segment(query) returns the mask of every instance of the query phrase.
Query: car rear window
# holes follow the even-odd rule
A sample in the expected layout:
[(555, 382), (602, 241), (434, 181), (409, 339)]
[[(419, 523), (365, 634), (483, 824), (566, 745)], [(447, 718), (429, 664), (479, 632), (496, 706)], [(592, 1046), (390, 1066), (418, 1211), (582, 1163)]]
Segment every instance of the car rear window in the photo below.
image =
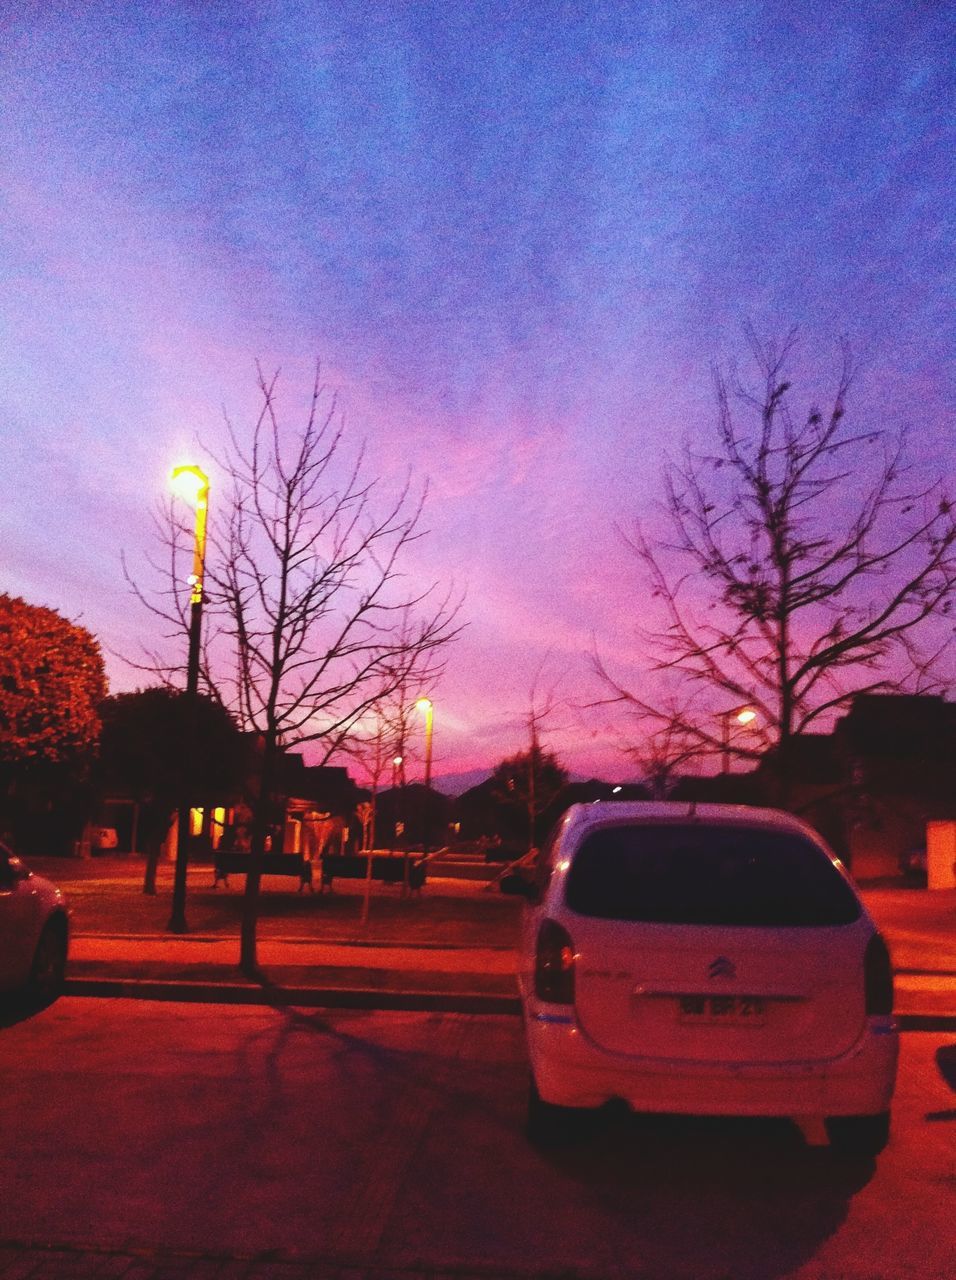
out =
[(849, 924), (860, 917), (860, 904), (852, 889), (823, 851), (797, 834), (723, 825), (642, 824), (601, 827), (586, 837), (573, 860), (566, 886), (566, 905), (583, 916), (629, 921), (736, 926), (812, 926)]

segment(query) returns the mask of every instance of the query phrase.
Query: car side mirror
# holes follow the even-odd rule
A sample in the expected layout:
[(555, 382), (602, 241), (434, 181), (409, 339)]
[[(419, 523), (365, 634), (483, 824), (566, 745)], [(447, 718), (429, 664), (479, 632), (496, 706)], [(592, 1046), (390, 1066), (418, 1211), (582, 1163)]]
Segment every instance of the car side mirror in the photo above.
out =
[(538, 889), (534, 879), (519, 868), (505, 873), (499, 880), (499, 888), (502, 893), (510, 895), (523, 897), (528, 901), (535, 901), (538, 896)]

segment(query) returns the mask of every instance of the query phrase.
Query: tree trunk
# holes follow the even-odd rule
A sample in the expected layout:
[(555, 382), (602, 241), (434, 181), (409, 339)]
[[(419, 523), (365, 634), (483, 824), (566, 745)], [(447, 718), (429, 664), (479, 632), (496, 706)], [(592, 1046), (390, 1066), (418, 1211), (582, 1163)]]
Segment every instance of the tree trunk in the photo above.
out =
[(790, 803), (791, 787), (793, 724), (794, 712), (793, 686), (791, 681), (790, 644), (790, 590), (789, 571), (785, 566), (781, 576), (781, 600), (778, 639), (778, 676), (780, 691), (780, 720), (777, 752), (776, 805), (785, 810)]
[(255, 806), (249, 866), (246, 879), (241, 926), (240, 951), (240, 968), (247, 977), (256, 978), (260, 977), (257, 959), (257, 925), (262, 868), (273, 798), (272, 794), (276, 770), (277, 743), (274, 731), (266, 734), (261, 765), (259, 795)]
[[(146, 835), (143, 841), (146, 858), (143, 889), (144, 895), (153, 896), (157, 895), (157, 875), (158, 865), (166, 844), (172, 820), (168, 812), (162, 817), (158, 817), (153, 807), (148, 807), (138, 825), (141, 833), (144, 824), (146, 828)], [(162, 803), (153, 801), (154, 806)]]
[(144, 895), (155, 896), (157, 892), (156, 884), (158, 863), (162, 846), (152, 840), (146, 858), (143, 891)]

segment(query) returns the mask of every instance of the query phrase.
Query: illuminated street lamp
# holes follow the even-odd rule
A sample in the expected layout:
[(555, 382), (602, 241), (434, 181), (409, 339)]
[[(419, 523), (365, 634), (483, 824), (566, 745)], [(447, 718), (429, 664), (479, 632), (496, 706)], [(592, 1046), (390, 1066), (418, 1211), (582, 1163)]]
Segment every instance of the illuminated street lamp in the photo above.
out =
[(432, 764), (433, 704), (429, 698), (423, 697), (417, 701), (416, 708), (424, 713), (425, 717), (425, 790), (423, 812), (423, 853), (427, 854), (429, 850), (429, 833), (431, 768)]
[(722, 713), (721, 718), (722, 733), (721, 738), (721, 744), (722, 762), (721, 771), (724, 775), (729, 772), (729, 761), (730, 727), (732, 721), (742, 726), (750, 725), (757, 717), (757, 712), (752, 706), (744, 705)]
[(397, 754), (392, 761), (392, 786), (393, 818), (391, 826), (390, 855), (394, 853), (399, 833), (398, 829), (400, 824), (399, 815), (404, 812), (398, 790), (404, 762), (402, 754)]
[[(192, 572), (187, 580), (191, 588), (190, 605), (189, 641), (186, 678), (187, 718), (195, 719), (198, 686), (207, 516), (209, 491), (209, 479), (203, 470), (195, 465), (182, 465), (172, 468), (171, 479), (172, 491), (195, 507), (194, 554)], [(177, 845), (171, 917), (167, 927), (169, 932), (184, 933), (188, 930), (185, 914), (186, 880), (190, 826), (190, 798), (184, 794), (180, 796), (177, 826)]]

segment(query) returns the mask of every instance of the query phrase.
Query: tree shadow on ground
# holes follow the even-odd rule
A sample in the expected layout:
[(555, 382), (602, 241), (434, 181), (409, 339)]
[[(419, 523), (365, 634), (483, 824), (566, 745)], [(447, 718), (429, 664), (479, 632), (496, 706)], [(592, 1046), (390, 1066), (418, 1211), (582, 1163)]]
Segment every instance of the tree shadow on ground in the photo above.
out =
[[(956, 1044), (940, 1046), (937, 1050), (935, 1057), (938, 1069), (942, 1077), (951, 1091), (956, 1092)], [(945, 1109), (926, 1113), (925, 1120), (932, 1122), (943, 1122), (956, 1120), (956, 1109)]]
[(814, 1258), (845, 1221), (853, 1197), (874, 1177), (875, 1161), (841, 1157), (828, 1148), (807, 1147), (799, 1130), (787, 1121), (633, 1114), (613, 1106), (585, 1117), (563, 1144), (544, 1149), (529, 1144), (524, 1131), (525, 1066), (515, 1059), (512, 1043), (489, 1057), (485, 1027), (467, 1027), (446, 1045), (441, 1040), (377, 1043), (367, 1037), (359, 1016), (281, 1008), (282, 1025), (273, 1029), (276, 1066), (290, 1035), (303, 1034), (332, 1039), (347, 1081), (362, 1072), (369, 1106), (385, 1117), (397, 1106), (419, 1105), (427, 1111), (383, 1238), (402, 1256), (471, 1257), (479, 1242), (488, 1267), (516, 1266), (532, 1257), (544, 1271), (573, 1268), (579, 1275), (765, 1279), (790, 1274)]
[(956, 1092), (956, 1044), (940, 1046), (936, 1052), (936, 1062), (940, 1073), (951, 1090)]

